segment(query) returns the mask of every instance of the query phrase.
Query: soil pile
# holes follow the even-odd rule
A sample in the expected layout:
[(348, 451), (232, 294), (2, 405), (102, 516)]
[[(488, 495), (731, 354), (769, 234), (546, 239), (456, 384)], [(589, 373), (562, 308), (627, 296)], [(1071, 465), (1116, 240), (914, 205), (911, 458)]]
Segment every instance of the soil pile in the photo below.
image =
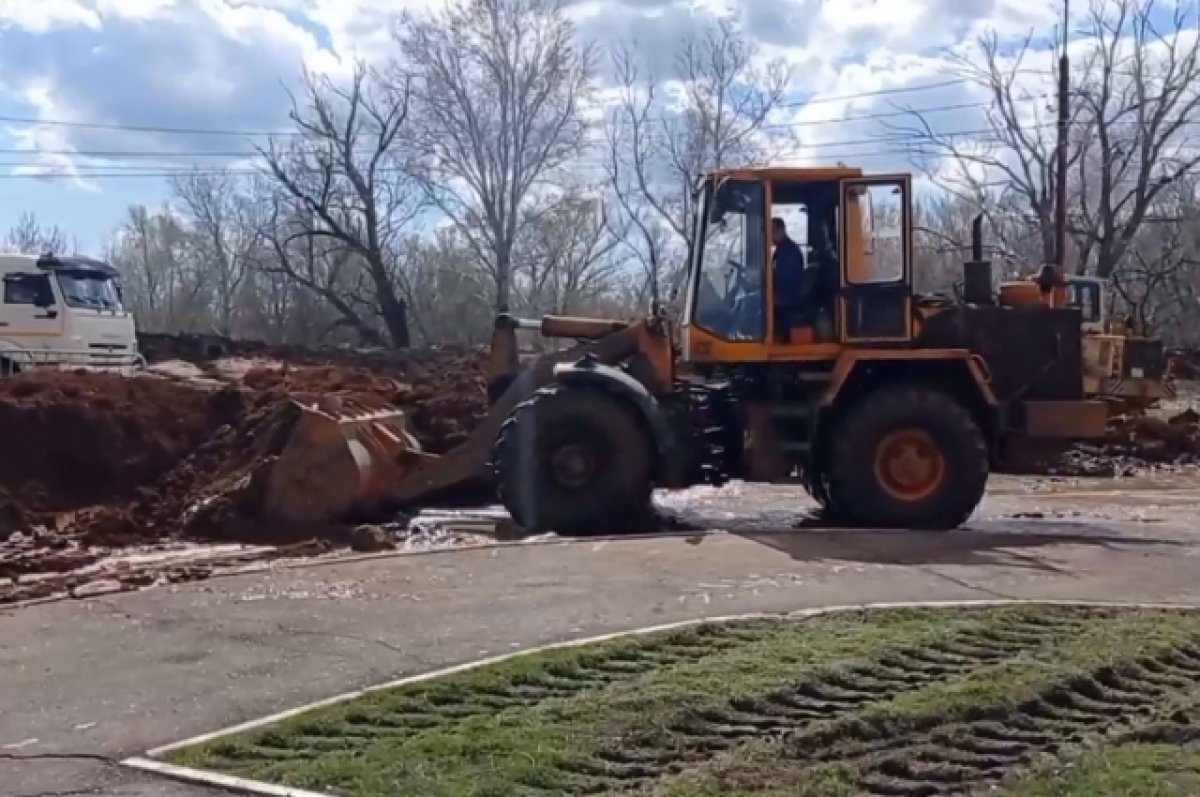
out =
[(1167, 467), (1180, 467), (1200, 464), (1200, 414), (1191, 409), (1167, 419), (1150, 416), (1133, 416), (1114, 419), (1105, 438), (1095, 443), (1074, 445), (1049, 471), (1055, 475), (1099, 477), (1115, 477), (1135, 475), (1140, 472)]
[[(377, 548), (384, 543), (346, 525), (296, 529), (265, 522), (256, 512), (262, 480), (253, 480), (282, 448), (300, 414), (292, 398), (309, 404), (326, 397), (341, 397), (360, 408), (398, 407), (405, 413), (408, 426), (427, 451), (441, 453), (464, 440), (487, 410), (483, 355), (472, 351), (434, 350), (381, 359), (379, 365), (362, 365), (373, 357), (345, 352), (336, 362), (312, 352), (296, 361), (225, 372), (213, 369), (217, 382), (176, 377), (133, 377), (85, 371), (39, 370), (0, 380), (0, 566), (0, 603), (86, 589), (102, 570), (105, 582), (112, 580), (107, 557), (123, 550), (138, 554), (179, 549), (193, 542), (229, 542), (276, 546), (272, 553), (244, 554), (257, 558), (316, 554), (335, 545)], [(174, 580), (204, 577), (205, 568), (118, 564), (117, 587), (163, 578)], [(158, 355), (176, 358), (181, 349), (199, 362), (231, 353), (205, 339), (159, 341)], [(256, 344), (234, 348), (235, 355), (271, 355), (276, 351)]]
[(239, 384), (222, 389), (208, 399), (220, 409), (221, 425), (207, 425), (206, 436), (127, 504), (105, 507), (80, 518), (75, 528), (90, 545), (122, 546), (173, 538), (275, 545), (288, 545), (316, 538), (342, 544), (352, 542), (350, 526), (334, 525), (318, 528), (287, 528), (277, 523), (264, 523), (256, 512), (262, 485), (250, 483), (252, 474), (265, 474), (267, 465), (283, 448), (300, 413), (294, 400), (310, 404), (321, 398), (340, 397), (363, 409), (397, 407), (405, 412), (408, 426), (427, 451), (441, 453), (462, 441), (487, 410), (482, 356), (453, 355), (412, 367), (413, 382), (367, 369), (332, 365), (265, 367), (248, 370)]
[[(228, 529), (221, 524), (227, 516), (215, 511), (216, 505), (225, 506), (254, 470), (281, 449), (299, 412), (293, 404), (272, 393), (251, 393), (228, 388), (221, 392), (222, 400), (236, 417), (233, 423), (222, 426), (154, 484), (141, 490), (139, 497), (127, 505), (105, 507), (81, 517), (73, 529), (87, 545), (119, 547), (174, 538), (197, 540), (276, 544), (296, 541), (284, 539), (273, 525), (242, 523)], [(305, 537), (313, 537), (313, 530), (305, 530)]]
[(218, 427), (229, 422), (227, 408), (215, 397), (188, 387), (153, 378), (130, 378), (104, 373), (43, 370), (21, 374), (0, 381), (0, 487), (8, 492), (7, 499), (0, 495), (0, 515), (12, 516), (15, 511), (61, 512), (131, 497), (139, 487), (151, 483), (170, 469)]
[(404, 411), (409, 428), (427, 452), (443, 453), (464, 441), (487, 413), (486, 356), (475, 352), (444, 351), (417, 354), (405, 364), (403, 372), (327, 364), (314, 366), (287, 364), (279, 368), (253, 368), (241, 379), (247, 387), (256, 392), (276, 395), (323, 396), (335, 394), (347, 397), (364, 406), (375, 407), (394, 406)]

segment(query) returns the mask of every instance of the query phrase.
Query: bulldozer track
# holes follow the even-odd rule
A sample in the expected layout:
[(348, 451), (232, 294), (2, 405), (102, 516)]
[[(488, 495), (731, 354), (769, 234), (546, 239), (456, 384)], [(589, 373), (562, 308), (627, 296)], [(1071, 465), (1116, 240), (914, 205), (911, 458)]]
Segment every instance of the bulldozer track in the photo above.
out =
[(381, 738), (399, 740), (432, 730), (443, 730), (472, 718), (490, 715), (499, 711), (537, 706), (551, 699), (567, 699), (589, 689), (598, 689), (673, 665), (695, 661), (738, 646), (760, 642), (779, 630), (778, 623), (753, 621), (727, 626), (703, 626), (683, 631), (649, 643), (634, 642), (588, 658), (581, 664), (550, 665), (543, 670), (507, 683), (447, 692), (434, 685), (389, 702), (386, 714), (350, 711), (336, 724), (306, 724), (283, 740), (279, 735), (268, 732), (250, 754), (241, 749), (225, 751), (225, 757), (235, 760), (251, 760), (256, 755), (283, 760), (301, 758), (316, 752), (345, 749), (347, 743), (368, 743)]
[(803, 732), (817, 722), (823, 724), (853, 716), (869, 705), (908, 692), (915, 692), (945, 679), (967, 675), (976, 670), (1005, 661), (1022, 652), (1049, 644), (1063, 635), (1084, 627), (1085, 618), (1044, 619), (1016, 618), (998, 628), (966, 630), (933, 645), (895, 648), (870, 660), (831, 670), (754, 698), (735, 698), (718, 710), (685, 711), (669, 728), (671, 733), (605, 752), (591, 759), (571, 763), (571, 774), (582, 778), (587, 791), (600, 792), (635, 789), (663, 776), (675, 775), (699, 765), (744, 742)]
[[(1070, 748), (1086, 746), (1117, 727), (1153, 722), (1176, 694), (1200, 678), (1200, 640), (1114, 667), (1107, 666), (1052, 684), (1027, 701), (1005, 708), (982, 707), (967, 718), (951, 720), (934, 716), (917, 718), (905, 727), (849, 725), (789, 739), (787, 750), (802, 762), (835, 762), (857, 768), (863, 793), (885, 797), (909, 797), (962, 794), (1002, 780), (1018, 768), (1032, 764), (1039, 756), (1053, 755)], [(1165, 721), (1130, 736), (1152, 740), (1156, 728), (1161, 738), (1177, 738), (1188, 730), (1177, 710)]]
[[(798, 636), (795, 621), (739, 621), (612, 643), (593, 650), (461, 681), (432, 681), (401, 691), (371, 695), (368, 702), (271, 726), (239, 742), (214, 741), (204, 763), (219, 771), (273, 780), (293, 768), (305, 771), (317, 757), (340, 761), (378, 757), (389, 748), (396, 768), (386, 783), (433, 784), (440, 764), (422, 757), (444, 744), (528, 761), (521, 764), (483, 767), (479, 791), (461, 783), (448, 793), (595, 794), (665, 795), (696, 780), (748, 795), (798, 781), (817, 782), (833, 773), (848, 793), (882, 797), (935, 797), (984, 793), (1020, 777), (1040, 775), (1095, 748), (1132, 744), (1187, 745), (1200, 740), (1200, 617), (1167, 613), (1170, 630), (1143, 636), (1137, 630), (1155, 628), (1156, 616), (1131, 617), (1118, 608), (1087, 608), (962, 612), (923, 635), (910, 632), (931, 618), (900, 618), (893, 630), (865, 614), (858, 629), (828, 627)], [(766, 674), (722, 695), (722, 684), (774, 652), (782, 653)], [(804, 652), (811, 634), (846, 634), (855, 641), (814, 659)], [(543, 739), (522, 752), (512, 730), (526, 723)], [(673, 692), (668, 685), (681, 677), (692, 685)], [(544, 735), (561, 726), (567, 736)]]

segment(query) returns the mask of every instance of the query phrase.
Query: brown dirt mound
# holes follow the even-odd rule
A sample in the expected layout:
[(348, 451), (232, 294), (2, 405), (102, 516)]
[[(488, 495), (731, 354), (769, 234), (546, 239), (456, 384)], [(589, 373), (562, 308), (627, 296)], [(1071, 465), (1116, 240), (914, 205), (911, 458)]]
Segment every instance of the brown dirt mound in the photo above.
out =
[(257, 493), (249, 478), (281, 450), (298, 415), (291, 398), (307, 403), (329, 396), (345, 397), (362, 406), (398, 406), (407, 413), (409, 426), (427, 451), (442, 452), (462, 441), (487, 410), (482, 358), (457, 356), (414, 370), (415, 381), (407, 382), (368, 370), (327, 365), (252, 369), (242, 378), (244, 389), (226, 388), (213, 399), (222, 404), (228, 425), (210, 432), (207, 439), (128, 506), (106, 508), (80, 520), (77, 529), (89, 544), (119, 546), (171, 538), (281, 545), (317, 538), (348, 544), (352, 528), (338, 524), (319, 528), (287, 528), (277, 523), (266, 523), (254, 513)]
[[(37, 371), (0, 381), (0, 527), (0, 603), (48, 596), (64, 590), (86, 590), (109, 555), (130, 546), (154, 551), (178, 541), (235, 542), (274, 546), (271, 553), (249, 552), (246, 556), (313, 555), (337, 545), (376, 548), (385, 540), (364, 540), (351, 524), (298, 528), (265, 521), (256, 511), (254, 475), (282, 448), (297, 414), (291, 397), (308, 403), (327, 396), (347, 397), (360, 407), (398, 405), (408, 416), (409, 426), (428, 451), (442, 452), (461, 441), (487, 411), (482, 356), (474, 352), (415, 352), (403, 367), (379, 369), (323, 362), (251, 370), (238, 381), (219, 390), (151, 377), (134, 378), (88, 372)], [(207, 570), (152, 565), (127, 567), (121, 563), (116, 586), (201, 577)]]
[(195, 389), (154, 378), (128, 378), (113, 374), (43, 370), (0, 379), (0, 484), (23, 509), (57, 513), (130, 497), (140, 486), (153, 482), (229, 418), (218, 400)]
[(345, 395), (365, 405), (397, 407), (405, 411), (409, 427), (426, 450), (433, 453), (443, 453), (463, 441), (486, 414), (487, 403), (484, 355), (478, 353), (445, 352), (429, 355), (423, 363), (415, 360), (407, 365), (406, 374), (381, 372), (362, 367), (331, 365), (286, 365), (281, 368), (255, 368), (246, 373), (242, 381), (250, 389), (277, 394)]
[(30, 526), (32, 522), (26, 511), (4, 488), (0, 486), (0, 542), (4, 542), (15, 532), (21, 531)]
[(1151, 416), (1130, 416), (1111, 419), (1106, 437), (1094, 442), (1066, 445), (1026, 443), (1014, 451), (1006, 470), (1019, 474), (1109, 478), (1131, 476), (1149, 471), (1200, 464), (1200, 414), (1189, 409), (1168, 419)]
[(294, 416), (289, 410), (293, 406), (276, 393), (252, 393), (229, 388), (221, 392), (222, 400), (237, 417), (233, 423), (221, 427), (153, 485), (142, 490), (138, 498), (126, 506), (104, 508), (80, 519), (75, 529), (87, 544), (117, 547), (174, 538), (234, 541), (256, 543), (282, 543), (268, 523), (260, 529), (242, 526), (236, 529), (221, 528), (211, 506), (196, 512), (206, 499), (217, 499), (218, 505), (228, 501), (225, 497), (259, 465), (281, 448)]

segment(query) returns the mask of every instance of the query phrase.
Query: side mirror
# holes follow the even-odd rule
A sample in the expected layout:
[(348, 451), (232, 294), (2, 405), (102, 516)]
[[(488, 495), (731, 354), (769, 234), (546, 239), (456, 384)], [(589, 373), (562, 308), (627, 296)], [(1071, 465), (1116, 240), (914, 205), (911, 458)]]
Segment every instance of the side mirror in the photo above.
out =
[(728, 176), (720, 180), (715, 190), (710, 208), (709, 219), (710, 223), (717, 224), (730, 212), (743, 212), (748, 204), (747, 198), (743, 192), (739, 191), (739, 184), (732, 181)]

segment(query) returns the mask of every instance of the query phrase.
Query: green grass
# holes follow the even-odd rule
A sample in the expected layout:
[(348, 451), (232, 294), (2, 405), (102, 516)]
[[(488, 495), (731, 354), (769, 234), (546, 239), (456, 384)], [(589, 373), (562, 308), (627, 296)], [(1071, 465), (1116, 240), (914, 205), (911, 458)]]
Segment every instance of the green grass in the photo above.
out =
[[(510, 795), (617, 791), (683, 797), (719, 795), (792, 795), (824, 797), (871, 793), (879, 783), (936, 782), (960, 764), (934, 757), (913, 772), (897, 771), (888, 756), (978, 744), (996, 723), (1019, 730), (1026, 721), (1100, 740), (1107, 729), (1147, 723), (1200, 688), (1179, 675), (1191, 667), (1192, 644), (1200, 640), (1200, 614), (1016, 608), (1000, 610), (902, 611), (861, 613), (803, 621), (754, 622), (701, 628), (533, 655), (435, 681), (384, 691), (257, 730), (179, 751), (169, 758), (176, 763), (341, 795)], [(1062, 700), (1084, 699), (1084, 713), (1062, 720), (1024, 717), (1017, 708), (1044, 704), (1052, 716)], [(1088, 694), (1109, 689), (1079, 678), (1088, 673), (1122, 687), (1097, 696), (1141, 707), (1086, 703)], [(1038, 777), (1062, 778), (1023, 765), (1010, 768), (1033, 778), (1019, 797), (1040, 797)], [(1136, 660), (1174, 650), (1166, 664), (1151, 660), (1149, 673)], [(1074, 754), (1069, 744), (1056, 750), (1060, 759)]]
[(1003, 792), (1003, 797), (1193, 797), (1200, 794), (1200, 748), (1193, 746), (1185, 748), (1162, 744), (1125, 744), (1092, 751), (1077, 760), (1031, 775)]

